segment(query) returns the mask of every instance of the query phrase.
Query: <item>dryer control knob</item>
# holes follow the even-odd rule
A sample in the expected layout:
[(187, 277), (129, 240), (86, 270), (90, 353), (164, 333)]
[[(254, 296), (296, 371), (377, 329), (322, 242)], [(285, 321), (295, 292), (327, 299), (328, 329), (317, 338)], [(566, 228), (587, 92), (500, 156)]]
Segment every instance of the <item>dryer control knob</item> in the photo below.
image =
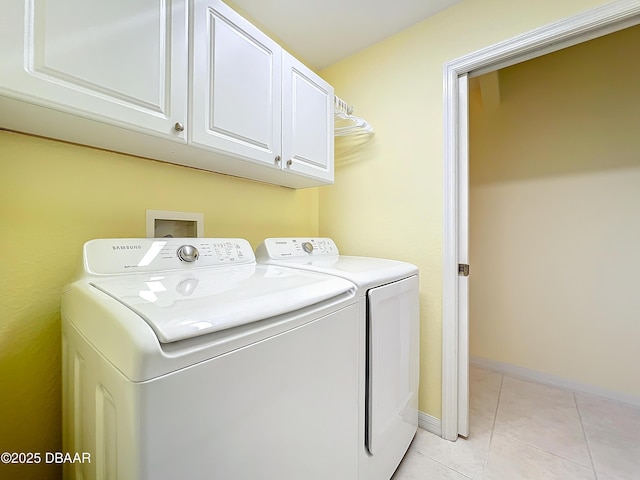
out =
[(314, 248), (311, 242), (304, 242), (302, 245), (304, 251), (308, 253), (310, 253), (312, 252)]
[(191, 245), (181, 245), (177, 250), (177, 256), (181, 261), (190, 263), (196, 261), (199, 256), (199, 253), (196, 247)]

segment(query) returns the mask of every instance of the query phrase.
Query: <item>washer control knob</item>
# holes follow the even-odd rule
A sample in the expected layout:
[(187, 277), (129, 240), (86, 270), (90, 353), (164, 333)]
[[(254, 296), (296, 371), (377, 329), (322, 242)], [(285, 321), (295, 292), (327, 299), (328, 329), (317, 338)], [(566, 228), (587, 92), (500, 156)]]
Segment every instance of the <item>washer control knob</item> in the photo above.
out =
[(312, 252), (314, 248), (311, 242), (305, 242), (302, 244), (303, 250), (307, 253), (312, 253)]
[(181, 245), (177, 250), (177, 256), (181, 261), (191, 263), (197, 260), (199, 256), (199, 253), (196, 247), (191, 245)]

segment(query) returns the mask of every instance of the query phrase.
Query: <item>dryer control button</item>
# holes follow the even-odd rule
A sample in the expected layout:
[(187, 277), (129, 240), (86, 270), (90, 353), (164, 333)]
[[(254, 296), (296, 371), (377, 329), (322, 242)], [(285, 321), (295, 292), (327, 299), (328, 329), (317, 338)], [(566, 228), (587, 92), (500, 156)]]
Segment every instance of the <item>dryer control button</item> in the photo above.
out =
[(310, 253), (312, 252), (314, 248), (311, 242), (304, 242), (302, 245), (304, 251), (308, 253)]
[(196, 261), (199, 256), (198, 250), (195, 246), (189, 245), (181, 245), (177, 250), (177, 256), (181, 261), (190, 263)]

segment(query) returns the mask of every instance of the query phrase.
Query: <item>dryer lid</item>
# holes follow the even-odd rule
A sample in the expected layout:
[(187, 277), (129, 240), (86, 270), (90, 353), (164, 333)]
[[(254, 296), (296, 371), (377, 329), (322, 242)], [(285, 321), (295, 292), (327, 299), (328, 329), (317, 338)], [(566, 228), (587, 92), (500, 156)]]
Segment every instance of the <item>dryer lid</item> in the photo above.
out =
[(159, 272), (94, 279), (89, 283), (139, 315), (152, 327), (161, 343), (169, 343), (289, 313), (334, 297), (354, 289), (354, 285), (349, 281), (335, 277), (274, 266), (246, 265), (224, 268), (209, 268), (178, 271)]

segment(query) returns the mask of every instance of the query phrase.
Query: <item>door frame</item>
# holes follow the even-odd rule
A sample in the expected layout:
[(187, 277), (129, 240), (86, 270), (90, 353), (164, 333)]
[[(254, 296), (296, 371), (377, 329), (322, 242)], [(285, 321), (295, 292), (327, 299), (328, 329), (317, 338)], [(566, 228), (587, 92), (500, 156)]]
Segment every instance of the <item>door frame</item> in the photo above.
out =
[(640, 23), (640, 0), (620, 0), (532, 31), (444, 64), (444, 234), (443, 257), (442, 356), (442, 397), (441, 436), (448, 440), (455, 441), (459, 434), (466, 435), (468, 427), (468, 405), (464, 402), (468, 395), (468, 376), (469, 360), (468, 345), (460, 341), (468, 338), (468, 297), (465, 283), (460, 290), (458, 271), (458, 263), (469, 263), (461, 257), (468, 247), (468, 95), (466, 78), (481, 75), (636, 25)]

